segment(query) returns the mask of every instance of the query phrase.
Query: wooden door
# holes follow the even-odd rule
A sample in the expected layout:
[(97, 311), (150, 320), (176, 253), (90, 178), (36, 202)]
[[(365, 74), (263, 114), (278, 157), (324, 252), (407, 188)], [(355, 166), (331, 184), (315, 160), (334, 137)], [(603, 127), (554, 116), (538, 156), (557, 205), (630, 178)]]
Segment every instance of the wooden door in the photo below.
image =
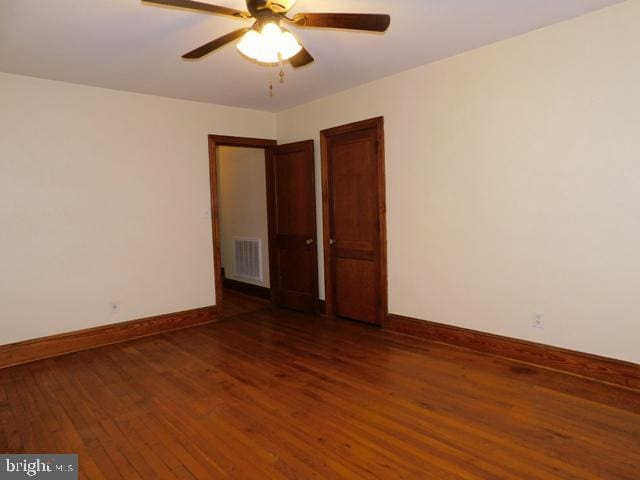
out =
[(271, 287), (274, 303), (280, 307), (309, 312), (318, 312), (318, 271), (315, 190), (314, 149), (313, 140), (296, 143), (272, 147), (267, 164), (268, 192), (268, 208), (272, 227), (270, 234)]
[(383, 118), (379, 118), (322, 131), (324, 229), (325, 233), (325, 277), (328, 314), (379, 325), (383, 324), (386, 313), (386, 262), (384, 156)]

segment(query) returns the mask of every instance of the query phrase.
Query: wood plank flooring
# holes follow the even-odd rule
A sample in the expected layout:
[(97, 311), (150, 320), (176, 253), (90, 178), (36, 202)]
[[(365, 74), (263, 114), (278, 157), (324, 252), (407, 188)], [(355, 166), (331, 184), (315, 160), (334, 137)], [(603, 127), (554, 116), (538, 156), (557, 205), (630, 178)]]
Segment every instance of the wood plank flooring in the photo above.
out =
[(258, 297), (248, 295), (232, 290), (224, 289), (223, 308), (223, 317), (227, 318), (258, 311), (270, 308), (272, 302)]
[(77, 452), (80, 456), (80, 478), (91, 479), (406, 479), (588, 479), (637, 480), (640, 476), (640, 393), (443, 345), (381, 331), (362, 325), (245, 305), (244, 311), (221, 322), (0, 370), (0, 452)]

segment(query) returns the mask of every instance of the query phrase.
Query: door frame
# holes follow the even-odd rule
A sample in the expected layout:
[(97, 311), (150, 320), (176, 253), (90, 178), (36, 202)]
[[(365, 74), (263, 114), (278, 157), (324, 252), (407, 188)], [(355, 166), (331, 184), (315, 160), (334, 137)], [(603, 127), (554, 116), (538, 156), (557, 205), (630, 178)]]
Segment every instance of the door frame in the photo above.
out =
[[(215, 292), (217, 311), (220, 317), (224, 315), (222, 302), (223, 296), (223, 286), (221, 256), (219, 196), (218, 187), (218, 147), (224, 146), (260, 149), (264, 150), (265, 156), (265, 173), (267, 185), (267, 212), (268, 234), (270, 239), (274, 230), (275, 213), (273, 203), (269, 197), (271, 180), (269, 176), (269, 166), (271, 162), (271, 147), (278, 145), (276, 140), (233, 136), (208, 135), (209, 159), (210, 197), (212, 224), (212, 230)], [(277, 277), (277, 262), (274, 262), (273, 242), (269, 241), (269, 250), (270, 286)], [(274, 294), (271, 288), (271, 300), (274, 301)]]
[(378, 220), (379, 224), (378, 241), (380, 256), (380, 268), (379, 277), (381, 292), (379, 325), (383, 328), (387, 320), (388, 310), (387, 246), (386, 216), (385, 148), (384, 139), (384, 117), (381, 116), (320, 131), (321, 143), (322, 200), (324, 265), (324, 271), (326, 315), (330, 317), (335, 317), (335, 306), (333, 277), (331, 269), (333, 262), (333, 249), (329, 243), (330, 217), (328, 148), (328, 141), (330, 137), (347, 133), (351, 133), (367, 129), (375, 128), (377, 138), (378, 172)]

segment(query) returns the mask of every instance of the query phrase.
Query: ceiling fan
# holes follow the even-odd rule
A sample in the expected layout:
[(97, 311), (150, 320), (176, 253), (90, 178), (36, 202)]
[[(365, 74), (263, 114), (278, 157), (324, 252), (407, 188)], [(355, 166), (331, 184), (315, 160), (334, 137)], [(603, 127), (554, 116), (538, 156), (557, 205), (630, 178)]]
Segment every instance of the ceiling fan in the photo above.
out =
[(143, 0), (148, 3), (184, 8), (206, 13), (227, 15), (241, 19), (255, 19), (253, 26), (236, 30), (201, 46), (183, 55), (184, 59), (198, 59), (238, 39), (242, 39), (237, 47), (242, 54), (260, 63), (273, 64), (288, 61), (295, 68), (301, 67), (315, 61), (311, 55), (290, 32), (280, 26), (283, 21), (298, 27), (331, 28), (377, 32), (385, 32), (390, 24), (390, 16), (385, 14), (339, 13), (300, 13), (290, 17), (286, 14), (297, 0), (246, 0), (248, 12), (191, 0)]

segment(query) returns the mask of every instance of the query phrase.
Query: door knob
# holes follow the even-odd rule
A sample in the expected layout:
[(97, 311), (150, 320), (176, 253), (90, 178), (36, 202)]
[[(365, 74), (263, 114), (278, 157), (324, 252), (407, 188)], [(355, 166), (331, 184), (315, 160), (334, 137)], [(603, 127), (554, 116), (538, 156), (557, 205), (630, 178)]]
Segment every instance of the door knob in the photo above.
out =
[(329, 244), (332, 245), (334, 245), (336, 243), (336, 239), (330, 238), (329, 240)]
[(314, 240), (311, 238), (310, 238), (305, 241), (306, 245), (310, 245), (314, 243)]

